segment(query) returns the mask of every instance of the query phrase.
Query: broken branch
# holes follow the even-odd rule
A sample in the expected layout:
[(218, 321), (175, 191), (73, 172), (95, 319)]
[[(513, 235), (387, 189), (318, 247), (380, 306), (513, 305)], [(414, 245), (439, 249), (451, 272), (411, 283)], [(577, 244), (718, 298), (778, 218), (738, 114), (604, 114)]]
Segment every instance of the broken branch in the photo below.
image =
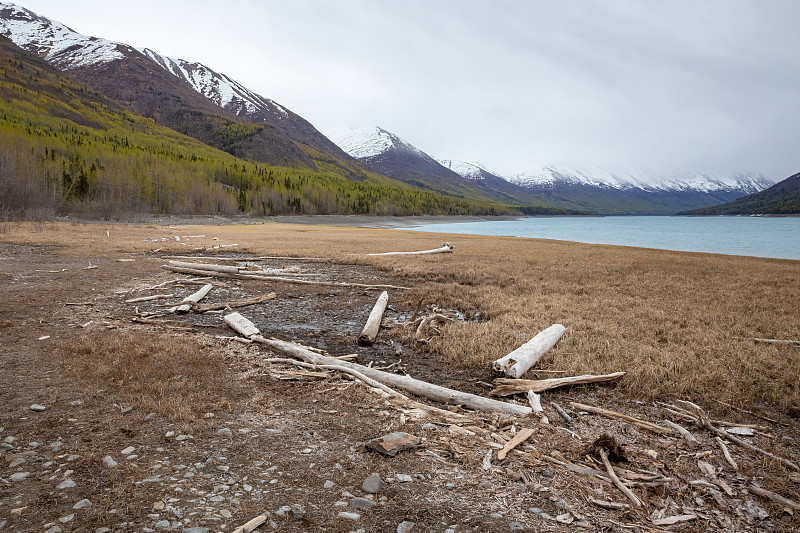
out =
[(604, 382), (613, 381), (619, 379), (627, 373), (625, 372), (617, 372), (612, 374), (600, 375), (586, 375), (538, 380), (529, 380), (502, 378), (496, 378), (493, 382), (495, 389), (489, 393), (494, 396), (507, 396), (519, 393), (527, 393), (528, 390), (532, 390), (537, 393), (556, 388), (573, 385)]

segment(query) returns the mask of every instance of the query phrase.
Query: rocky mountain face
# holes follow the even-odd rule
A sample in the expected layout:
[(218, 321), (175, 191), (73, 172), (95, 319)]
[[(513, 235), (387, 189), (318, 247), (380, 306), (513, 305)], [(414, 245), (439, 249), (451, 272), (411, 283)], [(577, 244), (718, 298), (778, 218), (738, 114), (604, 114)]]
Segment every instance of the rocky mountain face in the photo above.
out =
[(146, 48), (139, 50), (126, 44), (81, 34), (62, 24), (10, 3), (0, 3), (0, 33), (22, 48), (37, 55), (75, 80), (121, 103), (134, 112), (152, 118), (162, 124), (238, 156), (281, 166), (301, 165), (316, 169), (315, 160), (309, 153), (343, 169), (345, 173), (355, 177), (364, 173), (364, 168), (347, 155), (303, 118), (273, 101), (254, 93), (224, 74), (218, 73), (200, 63), (169, 58)]

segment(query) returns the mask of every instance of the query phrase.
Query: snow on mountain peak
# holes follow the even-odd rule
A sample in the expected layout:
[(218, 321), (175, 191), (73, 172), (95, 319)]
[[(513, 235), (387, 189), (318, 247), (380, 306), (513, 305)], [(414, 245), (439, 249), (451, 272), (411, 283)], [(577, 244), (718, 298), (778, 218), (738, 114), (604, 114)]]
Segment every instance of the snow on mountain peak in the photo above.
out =
[(11, 3), (0, 2), (0, 33), (20, 47), (41, 57), (60, 68), (68, 69), (97, 64), (101, 64), (124, 58), (124, 51), (130, 51), (132, 48), (122, 43), (83, 35), (60, 23), (40, 16), (26, 9)]
[(421, 152), (410, 144), (391, 133), (377, 126), (351, 130), (349, 133), (334, 141), (340, 148), (353, 157), (357, 159), (362, 159), (377, 156), (393, 148), (409, 150), (421, 154)]
[(443, 166), (453, 171), (467, 179), (476, 180), (484, 179), (483, 173), (488, 171), (478, 164), (461, 161), (445, 159), (438, 159), (437, 161)]

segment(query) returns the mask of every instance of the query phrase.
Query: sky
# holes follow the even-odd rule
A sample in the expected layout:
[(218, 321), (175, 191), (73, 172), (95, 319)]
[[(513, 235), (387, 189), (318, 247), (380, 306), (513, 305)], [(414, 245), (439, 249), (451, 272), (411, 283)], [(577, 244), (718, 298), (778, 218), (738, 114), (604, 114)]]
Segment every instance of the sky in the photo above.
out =
[(598, 166), (615, 172), (639, 168), (662, 173), (758, 171), (777, 181), (800, 171), (800, 31), (800, 2), (795, 0), (672, 0), (668, 1), (584, 0), (404, 0), (400, 3), (381, 0), (136, 0), (20, 0), (15, 3), (84, 33), (150, 49), (172, 57), (201, 62), (303, 116), (333, 141), (351, 128), (381, 126), (434, 157), (475, 162), (503, 176), (555, 164)]

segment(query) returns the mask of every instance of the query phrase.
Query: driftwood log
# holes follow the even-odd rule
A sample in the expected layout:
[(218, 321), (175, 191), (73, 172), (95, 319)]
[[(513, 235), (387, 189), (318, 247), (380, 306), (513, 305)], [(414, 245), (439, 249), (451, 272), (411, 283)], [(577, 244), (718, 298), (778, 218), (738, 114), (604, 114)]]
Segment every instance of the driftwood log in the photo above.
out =
[(163, 265), (162, 268), (175, 272), (200, 276), (211, 276), (227, 278), (282, 282), (298, 284), (317, 285), (340, 287), (354, 287), (372, 290), (393, 289), (405, 290), (409, 289), (408, 287), (388, 285), (384, 284), (369, 284), (338, 282), (315, 281), (254, 274), (249, 274), (241, 272), (236, 274), (230, 273), (211, 271), (194, 268), (181, 267), (170, 265)]
[(276, 298), (275, 292), (231, 301), (219, 304), (198, 304), (194, 305), (194, 310), (198, 312), (204, 312), (229, 308), (237, 308), (262, 303)]
[(495, 412), (519, 416), (529, 416), (532, 412), (530, 407), (508, 403), (450, 389), (405, 376), (386, 372), (316, 353), (288, 342), (275, 339), (267, 339), (261, 336), (254, 324), (238, 313), (232, 313), (224, 317), (226, 323), (239, 333), (278, 352), (300, 360), (319, 365), (336, 365), (349, 368), (386, 385), (406, 391), (417, 396), (452, 405), (457, 405), (484, 412)]
[(374, 343), (377, 337), (380, 327), (383, 315), (388, 303), (388, 291), (383, 291), (377, 300), (369, 316), (365, 326), (358, 339), (358, 343), (364, 346), (368, 346)]
[(494, 370), (501, 372), (511, 378), (521, 378), (561, 337), (565, 331), (565, 327), (560, 324), (554, 324), (535, 336), (529, 341), (505, 356), (493, 362), (493, 366)]
[(547, 390), (565, 386), (592, 383), (605, 382), (617, 380), (626, 374), (626, 372), (617, 372), (612, 374), (600, 375), (587, 375), (559, 378), (553, 378), (541, 380), (526, 380), (520, 379), (498, 378), (493, 381), (494, 389), (489, 393), (494, 396), (507, 396), (515, 394), (526, 393), (530, 390), (539, 393)]
[(194, 293), (188, 296), (178, 305), (169, 309), (170, 312), (188, 312), (190, 309), (207, 295), (214, 286), (211, 284), (205, 284), (203, 287)]
[(454, 246), (449, 243), (443, 243), (440, 247), (436, 249), (420, 251), (389, 252), (379, 253), (371, 253), (365, 255), (372, 256), (380, 256), (403, 255), (424, 255), (446, 253), (453, 253)]

